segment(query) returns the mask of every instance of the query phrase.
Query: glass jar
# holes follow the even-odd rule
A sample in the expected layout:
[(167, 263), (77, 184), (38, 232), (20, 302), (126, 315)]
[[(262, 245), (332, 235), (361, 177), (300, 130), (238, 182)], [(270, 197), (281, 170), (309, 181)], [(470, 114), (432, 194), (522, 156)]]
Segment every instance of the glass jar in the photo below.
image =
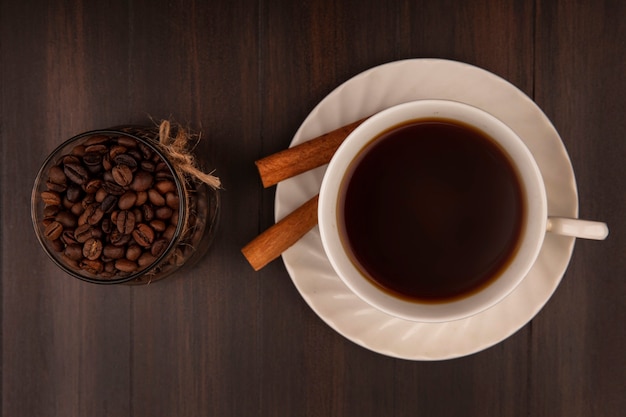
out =
[(162, 279), (182, 267), (192, 265), (206, 252), (214, 237), (219, 215), (219, 191), (185, 173), (172, 161), (167, 149), (159, 143), (159, 129), (127, 126), (86, 132), (69, 139), (50, 154), (43, 164), (36, 178), (31, 197), (31, 213), (34, 230), (41, 245), (49, 257), (65, 272), (84, 281), (103, 284), (145, 284)]

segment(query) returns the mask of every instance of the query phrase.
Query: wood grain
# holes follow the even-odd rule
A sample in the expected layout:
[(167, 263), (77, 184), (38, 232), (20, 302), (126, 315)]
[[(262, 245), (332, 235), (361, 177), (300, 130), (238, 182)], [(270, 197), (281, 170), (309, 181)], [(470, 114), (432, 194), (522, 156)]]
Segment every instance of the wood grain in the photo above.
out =
[[(391, 1), (358, 0), (298, 2), (259, 0), (175, 0), (87, 2), (72, 0), (57, 2), (0, 0), (0, 126), (1, 416), (327, 416), (503, 415), (512, 416), (621, 416), (626, 408), (623, 323), (626, 319), (625, 242), (626, 135), (625, 26), (626, 5), (616, 0), (590, 4), (567, 1), (480, 0), (471, 2)], [(274, 224), (274, 190), (262, 187), (253, 161), (287, 148), (300, 124), (318, 102), (342, 82), (373, 66), (401, 58), (442, 57), (478, 65), (509, 80), (540, 105), (562, 135), (576, 173), (582, 217), (606, 221), (612, 233), (605, 242), (577, 241), (572, 261), (558, 290), (533, 321), (502, 343), (471, 356), (443, 362), (409, 362), (373, 353), (342, 337), (308, 308), (280, 261), (254, 272), (239, 251), (250, 239)], [(212, 249), (197, 264), (165, 280), (143, 287), (101, 286), (80, 282), (58, 271), (38, 246), (29, 217), (30, 190), (41, 161), (63, 140), (86, 130), (130, 123), (147, 123), (167, 117), (203, 132), (196, 154), (224, 181), (220, 227)]]

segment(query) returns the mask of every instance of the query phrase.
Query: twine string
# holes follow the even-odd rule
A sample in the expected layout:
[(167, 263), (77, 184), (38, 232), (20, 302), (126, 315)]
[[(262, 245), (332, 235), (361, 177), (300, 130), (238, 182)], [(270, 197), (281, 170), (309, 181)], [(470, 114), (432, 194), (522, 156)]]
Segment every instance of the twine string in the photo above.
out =
[(165, 120), (159, 124), (159, 139), (160, 145), (164, 148), (174, 167), (193, 178), (202, 182), (214, 189), (221, 189), (221, 182), (219, 178), (213, 175), (213, 171), (207, 174), (198, 168), (194, 156), (188, 149), (191, 136), (182, 126), (177, 126), (175, 138), (171, 136), (171, 125), (169, 121)]

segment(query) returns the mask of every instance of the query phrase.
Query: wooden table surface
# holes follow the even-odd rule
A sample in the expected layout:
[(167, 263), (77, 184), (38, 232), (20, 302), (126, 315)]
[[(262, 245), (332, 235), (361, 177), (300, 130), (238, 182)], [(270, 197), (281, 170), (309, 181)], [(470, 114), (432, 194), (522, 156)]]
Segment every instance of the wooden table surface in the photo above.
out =
[[(623, 416), (626, 408), (626, 251), (626, 24), (626, 4), (622, 1), (485, 0), (481, 1), (395, 1), (147, 0), (92, 2), (2, 0), (0, 8), (1, 302), (2, 416), (495, 416)], [(274, 221), (274, 188), (263, 190), (253, 161), (284, 148), (313, 107), (339, 84), (373, 66), (405, 58), (444, 58), (476, 65), (507, 79), (535, 101), (556, 126), (569, 153), (577, 177), (580, 217), (606, 221), (612, 233), (605, 242), (577, 241), (569, 267), (553, 297), (530, 323), (502, 342), (483, 351), (453, 360), (424, 362), (390, 358), (358, 346), (327, 326), (304, 302), (280, 259), (254, 273), (239, 250)], [(100, 286), (75, 280), (58, 270), (40, 248), (33, 231), (29, 211), (31, 186), (41, 162), (61, 141), (86, 130), (170, 118), (204, 132), (197, 152), (208, 157), (224, 182), (220, 228), (211, 251), (193, 268), (146, 287)]]

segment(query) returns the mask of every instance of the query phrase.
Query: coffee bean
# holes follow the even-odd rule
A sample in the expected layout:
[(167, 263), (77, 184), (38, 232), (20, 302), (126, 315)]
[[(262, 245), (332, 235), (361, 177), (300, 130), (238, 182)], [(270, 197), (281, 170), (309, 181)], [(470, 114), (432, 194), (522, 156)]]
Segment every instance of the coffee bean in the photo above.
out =
[(104, 266), (102, 261), (98, 260), (83, 259), (80, 263), (80, 268), (85, 271), (93, 275), (97, 275), (103, 272)]
[(45, 228), (44, 235), (48, 240), (54, 240), (59, 239), (62, 234), (63, 230), (63, 226), (60, 222), (56, 221), (53, 221)]
[(103, 182), (99, 179), (91, 179), (83, 185), (84, 190), (89, 194), (93, 194), (97, 192), (100, 188)]
[(118, 215), (116, 224), (119, 232), (125, 234), (131, 234), (135, 227), (135, 215), (130, 211), (126, 210), (122, 210)]
[(127, 153), (123, 153), (125, 154), (121, 154), (114, 156), (116, 157), (112, 159), (116, 164), (121, 165), (127, 166), (129, 168), (133, 169), (137, 168), (137, 161), (134, 157)]
[(93, 237), (93, 232), (92, 234), (93, 227), (87, 223), (77, 227), (74, 231), (74, 237), (78, 243), (84, 243), (89, 239)]
[(114, 181), (105, 181), (102, 188), (108, 193), (111, 194), (119, 196), (123, 194), (125, 191), (123, 187), (113, 180)]
[(67, 188), (67, 184), (58, 184), (50, 181), (46, 181), (46, 188), (50, 191), (52, 191), (60, 193), (64, 192)]
[(135, 261), (139, 259), (143, 252), (143, 249), (139, 246), (135, 244), (133, 244), (128, 246), (126, 250), (125, 257), (131, 261)]
[(65, 185), (67, 181), (67, 178), (61, 167), (57, 165), (53, 165), (50, 169), (48, 173), (48, 181), (55, 184), (61, 184)]
[(143, 221), (148, 222), (154, 219), (155, 215), (155, 211), (153, 207), (152, 206), (148, 204), (144, 204), (141, 208), (141, 209), (143, 216)]
[(149, 225), (157, 232), (163, 232), (165, 231), (167, 227), (166, 223), (162, 220), (153, 220), (149, 222)]
[(111, 213), (115, 208), (118, 203), (118, 197), (112, 194), (108, 194), (104, 199), (100, 205), (101, 210), (105, 213)]
[(151, 161), (147, 160), (143, 160), (140, 164), (141, 169), (147, 172), (154, 172), (155, 168), (155, 164)]
[(84, 257), (90, 260), (95, 260), (99, 258), (101, 254), (103, 249), (103, 245), (100, 240), (93, 238), (89, 238), (84, 244), (82, 251)]
[(112, 168), (112, 172), (113, 178), (116, 183), (123, 187), (130, 185), (133, 179), (133, 175), (132, 171), (130, 167), (126, 165), (118, 165)]
[(58, 214), (60, 209), (58, 205), (49, 205), (44, 207), (43, 214), (45, 218), (48, 217), (54, 217)]
[(140, 223), (135, 229), (132, 233), (134, 240), (141, 246), (145, 247), (149, 247), (153, 242), (155, 237), (155, 233), (151, 227), (144, 223)]
[(64, 172), (69, 180), (76, 184), (81, 185), (89, 179), (89, 172), (83, 166), (78, 163), (70, 163), (64, 165)]
[(66, 194), (66, 198), (73, 203), (77, 202), (81, 199), (82, 195), (82, 189), (78, 186), (74, 184), (71, 184), (67, 189)]
[(134, 176), (133, 180), (129, 187), (130, 189), (137, 192), (146, 191), (152, 186), (154, 180), (153, 176), (149, 172), (143, 171), (138, 171)]
[(136, 193), (137, 197), (137, 199), (135, 203), (136, 206), (142, 206), (146, 203), (148, 199), (148, 195), (146, 191), (140, 191)]
[(162, 180), (164, 181), (159, 181), (155, 183), (153, 188), (157, 190), (160, 194), (164, 195), (168, 193), (169, 192), (175, 192), (176, 190), (176, 186), (174, 182), (169, 180)]
[(180, 199), (176, 193), (172, 192), (168, 192), (165, 196), (166, 204), (169, 207), (175, 210), (179, 209), (180, 203)]
[(164, 207), (158, 207), (155, 211), (155, 217), (158, 219), (162, 220), (166, 220), (172, 218), (174, 212), (171, 208), (167, 206), (162, 206)]
[(83, 257), (83, 246), (75, 243), (73, 244), (67, 245), (64, 251), (64, 254), (69, 258), (76, 261), (80, 261)]
[(111, 147), (109, 153), (109, 158), (113, 160), (117, 156), (121, 154), (126, 153), (127, 149), (125, 146), (121, 145), (118, 144)]
[(149, 252), (144, 252), (139, 258), (137, 261), (139, 267), (146, 267), (150, 265), (155, 262), (157, 258), (154, 256)]
[(40, 196), (43, 202), (46, 206), (60, 206), (62, 201), (62, 199), (59, 193), (54, 191), (45, 191), (40, 194)]
[(127, 244), (131, 241), (132, 237), (131, 235), (121, 233), (116, 227), (109, 235), (109, 240), (111, 244), (118, 246), (123, 246)]
[(61, 211), (56, 215), (55, 220), (60, 223), (65, 227), (63, 228), (75, 228), (77, 224), (77, 219), (71, 212), (65, 211)]
[(151, 254), (156, 257), (160, 256), (165, 250), (169, 244), (170, 240), (163, 238), (158, 238), (160, 239), (155, 240), (151, 247)]
[(114, 225), (110, 218), (104, 218), (101, 223), (101, 229), (103, 233), (107, 234), (107, 235), (111, 233), (114, 228)]
[[(101, 154), (108, 152), (108, 147), (106, 144), (102, 143), (100, 144), (96, 144), (88, 146), (85, 149), (85, 155), (83, 155), (83, 159), (89, 154), (99, 154), (100, 157), (98, 163), (98, 165), (101, 160)], [(87, 164), (86, 161), (85, 164)]]
[(127, 191), (121, 196), (120, 197), (118, 203), (118, 207), (122, 210), (126, 210), (130, 209), (135, 206), (137, 199), (137, 195), (135, 192), (131, 191)]
[(137, 263), (127, 259), (119, 259), (115, 261), (115, 265), (116, 269), (121, 270), (119, 271), (130, 273), (136, 271), (139, 267)]
[[(100, 165), (102, 161), (102, 156), (100, 152), (92, 150), (86, 149), (86, 153), (83, 157), (83, 163), (87, 166), (91, 166)], [(93, 145), (96, 146), (101, 146), (106, 150), (106, 146), (102, 145)]]
[(64, 230), (62, 234), (60, 239), (65, 245), (69, 245), (78, 243), (75, 238), (74, 233), (72, 230)]
[(133, 148), (137, 146), (137, 141), (134, 139), (130, 137), (126, 136), (122, 136), (117, 139), (117, 143), (122, 146), (124, 146), (128, 148)]
[(156, 190), (157, 189), (151, 188), (153, 189), (148, 190), (148, 198), (150, 202), (156, 206), (161, 206), (165, 205), (165, 199), (163, 195)]
[(125, 256), (126, 251), (124, 247), (112, 245), (113, 244), (110, 244), (103, 247), (103, 255), (108, 258), (111, 259), (119, 259)]

